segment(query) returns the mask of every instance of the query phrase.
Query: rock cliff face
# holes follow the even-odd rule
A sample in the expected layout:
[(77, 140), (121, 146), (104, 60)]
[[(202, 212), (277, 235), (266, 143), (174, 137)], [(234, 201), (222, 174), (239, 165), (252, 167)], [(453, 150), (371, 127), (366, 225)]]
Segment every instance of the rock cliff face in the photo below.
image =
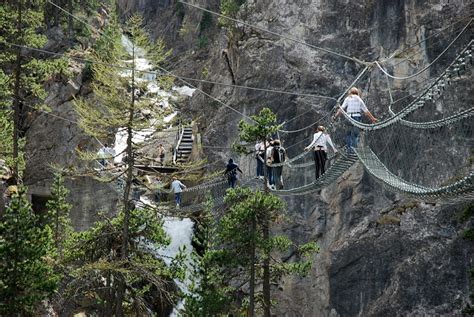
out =
[[(315, 256), (315, 265), (309, 276), (302, 278), (287, 278), (272, 290), (279, 300), (274, 313), (279, 316), (391, 316), (458, 315), (469, 300), (472, 288), (468, 272), (474, 261), (474, 246), (460, 236), (465, 226), (459, 219), (459, 212), (466, 204), (444, 202), (433, 204), (412, 200), (385, 190), (368, 175), (360, 164), (356, 164), (335, 183), (316, 194), (287, 198), (291, 223), (275, 230), (285, 232), (298, 242), (317, 241), (321, 247), (321, 253)], [(134, 0), (119, 0), (120, 11), (124, 17), (136, 11), (145, 14), (148, 29), (156, 36), (163, 36), (175, 53), (167, 67), (179, 74), (226, 83), (326, 95), (338, 97), (354, 79), (363, 66), (341, 57), (329, 54), (247, 27), (240, 26), (231, 32), (220, 29), (214, 17), (210, 25), (203, 27), (204, 14), (174, 1)], [(421, 40), (428, 38), (425, 42), (391, 61), (390, 70), (399, 75), (407, 74), (433, 60), (467, 21), (474, 7), (471, 1), (427, 0), (362, 1), (332, 0), (247, 0), (241, 7), (238, 17), (248, 22), (294, 38), (368, 61), (385, 58)], [(254, 114), (265, 105), (272, 108), (283, 121), (302, 115), (284, 127), (289, 130), (299, 129), (328, 114), (334, 103), (302, 96), (276, 94), (215, 85), (207, 83), (199, 85), (201, 89), (246, 115)], [(235, 155), (228, 148), (237, 136), (237, 124), (242, 116), (203, 95), (196, 93), (185, 113), (198, 119), (205, 145), (224, 149), (204, 148), (211, 161)], [(360, 84), (370, 101), (368, 105), (377, 117), (387, 117), (388, 96), (382, 73), (373, 70), (371, 91), (366, 77)], [(425, 74), (408, 82), (393, 82), (393, 93), (399, 96), (419, 89), (416, 84), (438, 73), (456, 53), (453, 49)], [(460, 103), (468, 105), (474, 101), (470, 91), (471, 75), (461, 80), (451, 94), (451, 102), (437, 108), (437, 112), (448, 113)], [(49, 139), (42, 142), (40, 160), (52, 160), (54, 144), (72, 144), (68, 150), (80, 143), (77, 131), (71, 134), (69, 125), (64, 123), (63, 139), (53, 142)], [(294, 172), (284, 171), (288, 187), (313, 180), (313, 169), (301, 169)], [(299, 133), (280, 136), (287, 145), (294, 144), (313, 134), (310, 128)], [(251, 158), (240, 158), (240, 165), (248, 175), (253, 175), (254, 163)], [(219, 1), (189, 1), (192, 3), (219, 11)], [(465, 20), (437, 36), (429, 37), (459, 19)], [(288, 151), (290, 156), (299, 153), (304, 143)], [(33, 136), (44, 128), (37, 119)], [(39, 177), (36, 171), (30, 170), (29, 179)], [(63, 99), (61, 112), (69, 107)], [(76, 212), (83, 218), (87, 208)], [(410, 63), (397, 63), (408, 56)], [(314, 107), (313, 112), (307, 112), (312, 103)], [(443, 153), (437, 153), (441, 162)]]
[[(321, 253), (316, 256), (314, 268), (309, 277), (285, 279), (273, 292), (279, 297), (275, 313), (279, 316), (379, 316), (458, 315), (469, 300), (471, 289), (468, 271), (474, 261), (472, 244), (460, 237), (464, 224), (459, 222), (459, 211), (465, 205), (444, 203), (430, 204), (408, 199), (385, 190), (365, 173), (361, 165), (356, 164), (335, 183), (317, 195), (288, 198), (288, 211), (293, 222), (280, 229), (300, 243), (316, 239), (321, 246)], [(368, 61), (385, 58), (421, 40), (428, 38), (419, 48), (410, 50), (392, 60), (390, 70), (399, 75), (411, 73), (434, 59), (467, 21), (465, 20), (437, 36), (431, 36), (461, 18), (468, 17), (474, 6), (468, 1), (416, 0), (350, 2), (341, 0), (301, 1), (247, 0), (237, 16), (250, 23), (294, 38)], [(165, 22), (173, 25), (180, 24), (178, 35), (169, 29), (164, 32), (170, 46), (182, 50), (181, 61), (174, 69), (178, 73), (225, 83), (320, 94), (338, 97), (363, 67), (349, 60), (313, 49), (248, 27), (240, 26), (232, 32), (223, 31), (215, 26), (204, 32), (199, 28), (204, 15), (195, 9), (171, 3), (150, 15), (147, 9), (148, 25), (159, 27), (177, 6), (183, 11)], [(315, 104), (314, 111), (304, 115), (285, 126), (289, 131), (307, 126), (320, 116), (326, 115), (334, 103), (298, 96), (272, 94), (203, 83), (199, 88), (247, 115), (255, 113), (263, 106), (269, 106), (284, 121), (307, 112), (309, 104)], [(237, 124), (241, 116), (203, 95), (196, 94), (187, 112), (194, 117), (199, 117), (206, 145), (228, 147), (236, 138)], [(381, 73), (373, 70), (369, 107), (379, 117), (387, 117), (388, 92)], [(468, 93), (471, 74), (451, 89), (450, 102), (437, 105), (437, 111), (445, 113), (461, 104), (472, 104), (472, 94)], [(415, 78), (409, 82), (392, 81), (393, 94), (398, 95), (418, 90), (416, 83), (438, 74), (456, 52), (452, 50), (422, 77)], [(309, 169), (285, 174), (288, 186), (311, 181), (314, 172)], [(312, 131), (307, 129), (298, 134), (280, 135), (288, 146), (310, 136)], [(203, 48), (186, 40), (186, 32), (194, 32), (194, 37), (206, 36), (209, 44)], [(227, 150), (208, 149), (207, 154), (211, 159), (223, 159), (233, 154)], [(149, 5), (146, 1), (122, 0), (125, 11)], [(248, 174), (253, 174), (254, 164), (251, 158), (241, 158), (240, 163)], [(217, 1), (190, 1), (216, 11)], [(425, 181), (436, 179), (435, 175), (418, 175)], [(364, 79), (360, 84), (367, 95), (368, 80)], [(289, 151), (291, 156), (301, 150), (301, 146)], [(398, 63), (409, 54), (410, 63)], [(156, 29), (157, 36), (163, 29)]]
[(28, 158), (24, 177), (29, 193), (32, 197), (33, 208), (38, 212), (43, 212), (47, 200), (50, 196), (50, 187), (53, 181), (53, 166), (61, 166), (65, 168), (77, 168), (77, 176), (72, 178), (66, 178), (65, 185), (70, 191), (69, 200), (73, 207), (70, 214), (72, 223), (76, 230), (85, 230), (98, 220), (98, 211), (109, 215), (114, 211), (119, 199), (117, 192), (111, 184), (101, 183), (88, 176), (80, 174), (90, 169), (90, 163), (88, 169), (83, 168), (88, 164), (78, 158), (77, 150), (94, 152), (100, 147), (98, 143), (83, 133), (77, 123), (78, 118), (71, 100), (80, 94), (87, 95), (89, 90), (83, 81), (81, 65), (71, 68), (73, 75), (66, 83), (63, 78), (55, 78), (46, 84), (46, 89), (49, 93), (44, 103), (52, 109), (49, 114), (42, 112), (37, 112), (35, 118), (31, 117), (26, 136), (26, 153), (33, 153)]

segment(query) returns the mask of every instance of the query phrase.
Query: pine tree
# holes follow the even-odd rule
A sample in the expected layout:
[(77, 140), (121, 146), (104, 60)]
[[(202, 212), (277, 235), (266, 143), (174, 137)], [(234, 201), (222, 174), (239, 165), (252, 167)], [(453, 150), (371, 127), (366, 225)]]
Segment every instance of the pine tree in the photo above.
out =
[(212, 201), (212, 197), (208, 197), (205, 208), (198, 218), (196, 232), (192, 242), (195, 246), (192, 257), (191, 281), (192, 281), (189, 294), (185, 298), (185, 307), (183, 315), (197, 317), (217, 316), (231, 311), (234, 294), (234, 289), (227, 284), (226, 274), (222, 274), (220, 259), (216, 255), (216, 250), (220, 247), (217, 244), (217, 223), (212, 212), (213, 206)]
[(58, 277), (54, 274), (51, 260), (54, 255), (54, 250), (51, 230), (48, 225), (42, 228), (37, 225), (38, 219), (34, 214), (27, 199), (24, 188), (20, 188), (19, 194), (14, 194), (0, 222), (0, 315), (7, 316), (28, 315), (32, 313), (34, 306), (54, 292), (57, 287)]
[[(94, 100), (76, 100), (75, 105), (80, 118), (80, 124), (84, 131), (90, 135), (102, 139), (108, 137), (120, 129), (126, 131), (126, 148), (123, 152), (127, 158), (125, 169), (120, 172), (124, 177), (125, 183), (122, 202), (123, 211), (120, 213), (122, 217), (121, 249), (117, 254), (122, 262), (129, 261), (131, 252), (136, 252), (130, 236), (130, 225), (131, 215), (134, 210), (134, 205), (131, 200), (131, 190), (134, 177), (133, 168), (135, 161), (135, 156), (139, 146), (132, 142), (134, 134), (143, 129), (148, 128), (149, 123), (141, 120), (139, 115), (143, 109), (154, 110), (154, 104), (146, 100), (140, 100), (138, 94), (141, 82), (138, 78), (137, 66), (136, 61), (138, 57), (145, 57), (157, 66), (169, 55), (161, 41), (151, 42), (148, 35), (142, 28), (143, 22), (141, 16), (135, 15), (128, 20), (124, 30), (128, 37), (130, 44), (126, 53), (122, 48), (120, 28), (116, 18), (112, 18), (104, 33), (96, 44), (92, 59), (96, 62), (91, 65), (93, 73), (93, 87)], [(116, 291), (113, 295), (115, 301), (114, 308), (115, 315), (123, 316), (123, 304), (126, 297), (127, 277), (123, 274), (118, 274), (114, 276)], [(160, 76), (159, 80), (162, 87), (170, 87), (170, 78)], [(124, 65), (128, 70), (108, 66), (108, 64)], [(122, 59), (127, 57), (132, 59), (130, 63), (125, 64)]]
[[(163, 229), (161, 222), (157, 221), (154, 209), (136, 209), (130, 210), (129, 227), (129, 240), (131, 244), (127, 258), (120, 257), (124, 219), (124, 212), (113, 218), (98, 222), (89, 230), (74, 234), (70, 249), (65, 258), (65, 262), (71, 269), (71, 278), (67, 278), (66, 293), (66, 299), (73, 300), (81, 297), (95, 300), (90, 308), (85, 306), (101, 316), (116, 316), (118, 311), (127, 316), (145, 316), (151, 311), (162, 317), (165, 313), (163, 307), (175, 305), (177, 291), (174, 286), (173, 278), (183, 278), (182, 263), (182, 257), (178, 257), (170, 266), (166, 265), (163, 260), (157, 257), (158, 250), (169, 243), (169, 239)], [(121, 302), (117, 302), (117, 298), (121, 298)], [(119, 293), (124, 287), (123, 294)]]
[(46, 205), (48, 212), (48, 224), (52, 227), (54, 243), (58, 253), (59, 261), (61, 261), (63, 256), (63, 250), (65, 245), (73, 230), (72, 227), (69, 215), (72, 205), (66, 201), (69, 191), (64, 185), (64, 178), (60, 172), (56, 172), (51, 189), (51, 198)]
[[(41, 100), (45, 98), (46, 94), (42, 86), (45, 79), (56, 73), (64, 70), (67, 64), (64, 58), (46, 60), (38, 58), (33, 52), (24, 47), (41, 48), (48, 40), (41, 33), (43, 26), (43, 1), (34, 1), (18, 0), (16, 1), (5, 1), (0, 8), (0, 44), (2, 48), (0, 52), (0, 88), (2, 100), (0, 102), (2, 107), (1, 111), (7, 111), (0, 116), (0, 131), (10, 131), (10, 136), (2, 140), (0, 152), (7, 160), (8, 165), (12, 168), (14, 178), (18, 182), (24, 164), (22, 156), (22, 138), (24, 134), (24, 115), (28, 107), (41, 107)], [(6, 120), (7, 115), (11, 120)], [(10, 109), (7, 108), (12, 105)]]
[[(263, 142), (264, 146), (264, 162), (267, 162), (266, 151), (267, 153), (267, 146), (266, 139), (274, 133), (278, 131), (280, 127), (277, 122), (277, 116), (268, 108), (263, 108), (258, 114), (251, 117), (253, 119), (253, 123), (249, 123), (243, 120), (239, 124), (239, 137), (241, 141), (250, 142)], [(269, 255), (267, 255), (264, 260), (263, 271), (264, 271), (263, 292), (265, 316), (270, 317), (270, 312), (271, 301), (270, 294), (270, 274)], [(253, 316), (254, 312), (254, 288), (255, 272), (252, 264), (250, 288), (250, 302), (249, 306), (250, 316)], [(268, 240), (270, 229), (269, 215), (264, 213), (261, 215), (263, 222), (263, 229), (264, 239)], [(264, 170), (264, 191), (269, 193), (268, 182), (267, 167)], [(252, 229), (256, 229), (256, 222), (250, 224)], [(255, 250), (255, 245), (251, 244), (250, 246), (251, 250)]]
[[(312, 265), (311, 256), (318, 251), (317, 245), (312, 242), (302, 245), (296, 245), (287, 237), (282, 235), (269, 237), (265, 235), (266, 222), (282, 222), (285, 218), (284, 210), (285, 204), (279, 197), (263, 191), (253, 191), (249, 188), (239, 188), (227, 190), (225, 201), (228, 207), (225, 212), (218, 220), (208, 211), (204, 213), (198, 228), (197, 243), (203, 254), (195, 255), (195, 267), (193, 274), (195, 281), (192, 293), (186, 299), (184, 316), (216, 316), (229, 314), (238, 315), (246, 315), (244, 308), (249, 316), (253, 313), (250, 309), (252, 292), (245, 296), (251, 285), (263, 285), (265, 277), (263, 270), (267, 262), (271, 273), (269, 280), (276, 283), (283, 275), (292, 274), (306, 275)], [(279, 259), (290, 252), (294, 254), (296, 259), (292, 262), (285, 262)], [(265, 313), (265, 302), (254, 299), (261, 307)], [(257, 299), (263, 296), (252, 295)], [(256, 273), (251, 272), (255, 268)]]

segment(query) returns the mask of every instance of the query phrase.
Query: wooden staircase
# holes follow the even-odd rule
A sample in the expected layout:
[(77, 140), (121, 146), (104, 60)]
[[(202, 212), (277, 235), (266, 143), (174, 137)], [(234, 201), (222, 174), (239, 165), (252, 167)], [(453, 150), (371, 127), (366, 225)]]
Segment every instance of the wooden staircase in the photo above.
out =
[(175, 150), (175, 154), (173, 160), (174, 164), (181, 164), (187, 162), (192, 151), (193, 145), (193, 131), (191, 126), (183, 126), (179, 134), (179, 138), (176, 145)]

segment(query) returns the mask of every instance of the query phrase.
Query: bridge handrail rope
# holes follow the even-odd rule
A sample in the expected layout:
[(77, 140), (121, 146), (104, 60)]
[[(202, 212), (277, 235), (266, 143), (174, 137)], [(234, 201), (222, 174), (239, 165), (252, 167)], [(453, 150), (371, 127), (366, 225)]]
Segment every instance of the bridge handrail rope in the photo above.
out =
[(313, 182), (305, 185), (293, 188), (288, 189), (276, 190), (272, 190), (275, 194), (282, 195), (288, 195), (311, 191), (317, 190), (331, 183), (346, 171), (350, 167), (357, 161), (357, 157), (353, 154), (346, 153), (345, 155), (341, 155), (322, 176)]
[[(441, 127), (469, 117), (473, 115), (473, 108), (472, 108), (462, 111), (448, 117), (436, 120), (420, 122), (411, 121), (403, 119), (400, 119), (399, 122), (400, 124), (416, 129), (429, 129)], [(389, 112), (393, 117), (395, 114), (392, 109), (393, 102), (391, 102), (389, 106)], [(442, 88), (444, 89), (445, 86), (450, 84), (449, 80), (448, 82), (442, 82)], [(465, 55), (471, 54), (470, 50), (466, 50)], [(438, 96), (442, 93), (438, 90)], [(465, 63), (465, 61), (462, 62)], [(388, 83), (388, 77), (387, 80)]]
[(457, 71), (457, 64), (468, 51), (470, 55), (470, 47), (474, 41), (472, 39), (467, 46), (458, 54), (454, 60), (442, 73), (421, 95), (417, 97), (406, 107), (391, 117), (379, 122), (372, 124), (368, 124), (357, 121), (353, 119), (343, 110), (339, 108), (347, 120), (353, 125), (361, 129), (370, 131), (385, 128), (399, 121), (407, 115), (425, 105), (425, 100), (431, 99), (435, 94), (440, 92), (439, 86), (444, 87), (450, 80), (450, 73)]
[(404, 80), (413, 78), (419, 75), (431, 67), (437, 60), (443, 56), (466, 30), (472, 22), (474, 19), (472, 18), (471, 18), (464, 28), (461, 31), (449, 44), (434, 60), (422, 69), (414, 74), (408, 76), (404, 76), (402, 77), (392, 75), (382, 67), (378, 61), (375, 61), (375, 64), (384, 74), (393, 79), (400, 80)]
[(367, 146), (360, 146), (354, 150), (367, 171), (375, 178), (396, 191), (418, 197), (425, 197), (436, 198), (464, 194), (474, 191), (474, 173), (470, 172), (468, 175), (457, 181), (449, 185), (437, 187), (427, 187), (412, 183), (406, 181), (389, 171), (387, 167), (383, 164), (374, 152)]
[(370, 68), (366, 65), (359, 73), (356, 77), (348, 87), (339, 97), (336, 101), (335, 105), (329, 113), (329, 114), (321, 118), (320, 118), (308, 126), (295, 130), (281, 130), (280, 128), (279, 132), (288, 134), (301, 132), (315, 125), (320, 122), (325, 118), (326, 118), (331, 115), (331, 114), (337, 107), (341, 100), (347, 93), (350, 89), (350, 88), (354, 86), (367, 71)]
[(468, 109), (457, 113), (448, 117), (442, 118), (442, 119), (425, 122), (416, 122), (404, 120), (400, 120), (400, 124), (416, 129), (430, 129), (442, 127), (464, 119), (469, 118), (474, 115), (474, 108), (472, 107)]
[[(416, 94), (425, 90), (427, 88), (422, 88), (411, 94), (409, 94), (405, 96), (394, 101), (393, 98), (391, 90), (390, 79), (386, 74), (384, 74), (387, 83), (387, 87), (389, 95), (390, 101), (388, 108), (389, 113), (393, 116), (395, 113), (392, 108), (393, 105), (398, 102), (405, 99), (415, 95)], [(465, 65), (467, 65), (466, 61), (467, 61), (468, 58), (472, 64), (472, 47), (471, 49), (467, 49), (464, 53), (464, 57), (463, 58), (462, 56), (460, 60), (462, 65), (464, 63), (464, 67), (463, 65), (456, 66), (460, 69), (457, 71), (462, 70), (461, 67), (466, 68)], [(425, 85), (425, 87), (430, 87), (430, 83), (429, 85)]]
[[(335, 110), (342, 99), (346, 95), (350, 89), (352, 87), (359, 81), (369, 68), (369, 66), (365, 66), (359, 73), (356, 77), (351, 83), (339, 97), (336, 102), (335, 106), (329, 111), (327, 115), (322, 117), (312, 124), (304, 129), (306, 129), (320, 122), (324, 119), (328, 118)], [(291, 159), (284, 162), (272, 165), (272, 166), (276, 167), (280, 166), (289, 165), (293, 162), (302, 158), (311, 152), (309, 151), (304, 151)], [(293, 131), (279, 130), (279, 132), (286, 133), (292, 133), (296, 131), (298, 132), (302, 129), (298, 129)], [(334, 122), (330, 121), (329, 120), (328, 127), (329, 131), (334, 125)], [(292, 145), (293, 146), (302, 142), (309, 138), (307, 137), (302, 140), (297, 142)], [(291, 147), (290, 145), (287, 149)]]

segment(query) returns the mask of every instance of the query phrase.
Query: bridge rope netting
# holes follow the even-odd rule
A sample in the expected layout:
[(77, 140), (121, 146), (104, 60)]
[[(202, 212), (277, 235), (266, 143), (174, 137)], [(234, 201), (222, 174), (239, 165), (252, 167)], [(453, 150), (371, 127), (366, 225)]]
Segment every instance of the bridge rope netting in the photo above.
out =
[[(391, 110), (386, 114), (387, 118), (375, 124), (359, 123), (343, 112), (345, 120), (338, 122), (331, 121), (328, 114), (303, 129), (279, 132), (287, 133), (300, 132), (317, 124), (325, 124), (334, 142), (338, 147), (339, 153), (330, 153), (328, 158), (333, 160), (327, 171), (318, 180), (307, 182), (302, 177), (300, 183), (283, 190), (271, 190), (276, 194), (284, 196), (309, 194), (331, 184), (357, 161), (361, 162), (370, 175), (383, 184), (390, 190), (421, 198), (444, 198), (469, 194), (473, 191), (472, 156), (470, 144), (473, 138), (472, 123), (473, 109), (469, 100), (461, 100), (455, 99), (458, 83), (471, 79), (472, 49), (472, 40), (454, 57), (454, 59), (423, 91), (403, 99), (407, 103), (395, 114), (392, 101), (387, 108)], [(302, 150), (310, 141), (307, 137), (308, 141), (299, 143), (299, 152), (284, 162), (272, 166), (284, 166), (289, 169), (300, 168), (309, 168), (313, 166), (311, 151)], [(359, 129), (364, 131), (359, 146), (350, 152), (345, 145), (346, 134), (348, 129)], [(370, 94), (370, 76), (374, 73), (363, 70), (353, 84), (367, 76), (365, 90)], [(198, 187), (196, 190), (206, 190), (210, 187), (220, 187), (220, 193), (224, 194), (225, 182), (221, 181)], [(444, 103), (455, 104), (456, 112), (435, 110), (442, 109)], [(244, 179), (241, 183), (249, 185), (249, 179)], [(310, 159), (300, 163), (296, 163), (306, 158)]]

